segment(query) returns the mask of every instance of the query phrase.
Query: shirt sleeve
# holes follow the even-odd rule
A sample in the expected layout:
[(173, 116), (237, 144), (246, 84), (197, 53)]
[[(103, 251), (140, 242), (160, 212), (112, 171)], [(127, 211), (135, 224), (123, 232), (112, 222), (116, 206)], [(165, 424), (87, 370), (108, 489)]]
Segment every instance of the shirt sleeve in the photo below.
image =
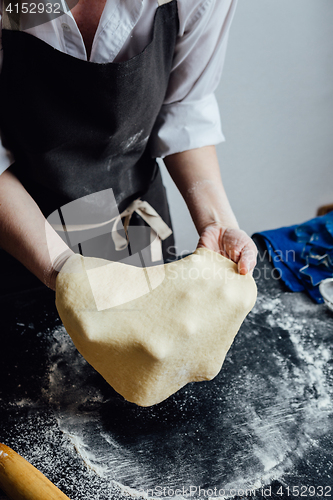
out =
[[(14, 161), (13, 154), (2, 145), (1, 136), (1, 130), (0, 133), (0, 176)], [(3, 53), (2, 51), (1, 36), (0, 39), (0, 71), (1, 73), (2, 63)], [(0, 8), (0, 31), (1, 29), (2, 24), (1, 22), (2, 18), (1, 5)], [(0, 103), (0, 113), (1, 111), (1, 101)]]
[(220, 80), (224, 63), (229, 31), (236, 6), (237, 0), (207, 0), (199, 3), (192, 0), (178, 0), (178, 10), (180, 27), (175, 49), (173, 64), (165, 100), (156, 121), (151, 137), (151, 157), (164, 157), (174, 153), (209, 145), (217, 144), (225, 140), (222, 131), (218, 105), (214, 93)]

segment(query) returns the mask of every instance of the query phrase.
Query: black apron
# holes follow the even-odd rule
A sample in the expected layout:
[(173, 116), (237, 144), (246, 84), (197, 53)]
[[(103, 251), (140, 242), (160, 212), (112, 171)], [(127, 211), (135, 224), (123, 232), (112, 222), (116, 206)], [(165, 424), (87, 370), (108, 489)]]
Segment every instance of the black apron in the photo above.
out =
[[(178, 16), (176, 0), (157, 7), (151, 41), (140, 54), (125, 62), (101, 64), (80, 60), (55, 49), (41, 40), (25, 32), (2, 29), (3, 65), (0, 77), (0, 90), (2, 97), (2, 106), (0, 123), (3, 145), (13, 152), (15, 160), (12, 170), (37, 203), (46, 217), (63, 205), (93, 193), (112, 188), (120, 214), (134, 200), (140, 198), (147, 201), (171, 228), (171, 223), (165, 191), (157, 163), (149, 155), (149, 137), (164, 100), (169, 79), (178, 29)], [(172, 234), (162, 244), (164, 259), (172, 258), (174, 241)], [(147, 226), (140, 216), (133, 214), (131, 224)]]

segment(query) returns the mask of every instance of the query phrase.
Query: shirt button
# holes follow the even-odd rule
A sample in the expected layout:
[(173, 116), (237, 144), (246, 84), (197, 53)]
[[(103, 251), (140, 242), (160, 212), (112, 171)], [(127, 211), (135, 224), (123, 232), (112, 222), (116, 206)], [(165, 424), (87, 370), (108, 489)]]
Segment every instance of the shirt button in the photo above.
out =
[(64, 23), (62, 23), (61, 26), (63, 29), (63, 30), (68, 32), (69, 30), (70, 32), (70, 28), (68, 24)]

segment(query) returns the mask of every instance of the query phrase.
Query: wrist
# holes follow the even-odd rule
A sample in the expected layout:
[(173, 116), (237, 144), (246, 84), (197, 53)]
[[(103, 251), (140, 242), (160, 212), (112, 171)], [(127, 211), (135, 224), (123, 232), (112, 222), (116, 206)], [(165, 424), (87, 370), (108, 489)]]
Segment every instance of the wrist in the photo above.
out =
[(239, 229), (239, 225), (223, 189), (222, 186), (217, 186), (211, 181), (203, 181), (197, 184), (189, 190), (185, 199), (195, 225), (199, 234), (201, 234), (208, 226), (217, 226), (225, 228), (230, 228)]
[(56, 280), (59, 273), (66, 262), (70, 257), (74, 255), (74, 252), (69, 248), (60, 254), (53, 260), (52, 264), (49, 268), (45, 270), (44, 274), (44, 278), (43, 280), (46, 286), (47, 286), (54, 291), (56, 290)]
[(203, 223), (197, 228), (199, 235), (201, 235), (205, 232), (211, 230), (215, 231), (219, 231), (222, 237), (226, 230), (231, 229), (240, 229), (236, 219), (230, 218), (218, 219), (220, 218), (215, 217), (201, 222)]

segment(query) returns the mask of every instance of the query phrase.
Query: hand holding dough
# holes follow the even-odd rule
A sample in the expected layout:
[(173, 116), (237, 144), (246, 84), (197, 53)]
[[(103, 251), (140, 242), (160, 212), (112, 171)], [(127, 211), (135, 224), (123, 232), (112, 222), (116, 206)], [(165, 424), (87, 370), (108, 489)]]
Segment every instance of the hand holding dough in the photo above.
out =
[(56, 289), (56, 306), (66, 329), (80, 353), (106, 380), (124, 398), (141, 406), (151, 406), (164, 400), (189, 382), (213, 379), (221, 369), (224, 359), (241, 324), (255, 303), (256, 295), (256, 285), (251, 275), (240, 275), (237, 271), (237, 265), (221, 255), (201, 247), (188, 257), (170, 264), (148, 268), (139, 268), (121, 263), (75, 255), (68, 260), (57, 278)]

